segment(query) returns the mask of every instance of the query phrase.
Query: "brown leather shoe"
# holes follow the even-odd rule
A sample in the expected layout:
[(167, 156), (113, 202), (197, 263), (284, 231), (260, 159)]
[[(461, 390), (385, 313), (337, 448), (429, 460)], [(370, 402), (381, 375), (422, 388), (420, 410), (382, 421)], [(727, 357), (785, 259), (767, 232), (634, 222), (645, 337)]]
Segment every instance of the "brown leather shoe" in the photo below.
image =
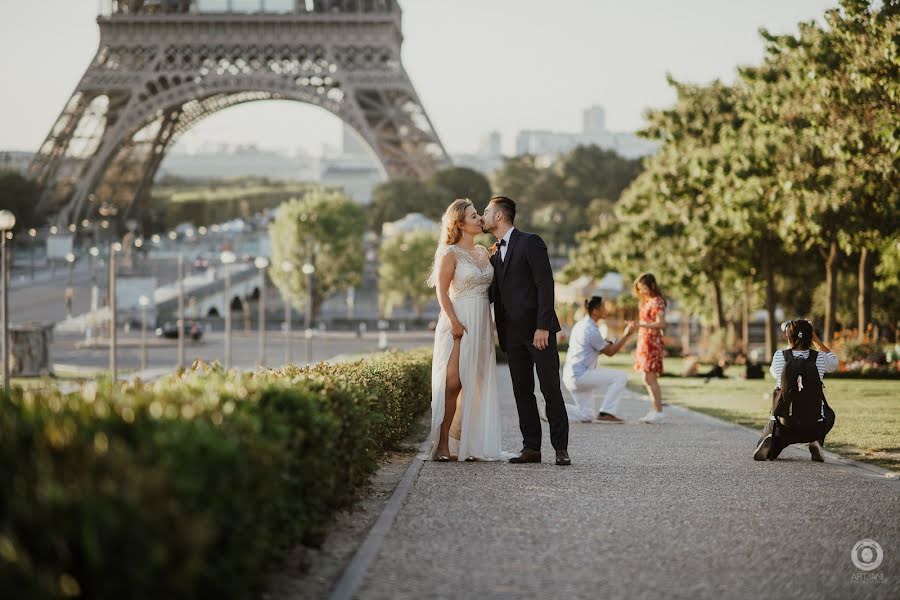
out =
[(541, 463), (541, 456), (540, 451), (527, 448), (523, 448), (519, 456), (510, 459), (509, 463), (515, 464), (534, 463)]
[(597, 423), (618, 424), (622, 424), (626, 421), (611, 414), (602, 413), (592, 422)]
[(571, 465), (571, 461), (568, 454), (566, 450), (557, 450), (556, 453), (556, 465), (561, 466), (567, 466)]

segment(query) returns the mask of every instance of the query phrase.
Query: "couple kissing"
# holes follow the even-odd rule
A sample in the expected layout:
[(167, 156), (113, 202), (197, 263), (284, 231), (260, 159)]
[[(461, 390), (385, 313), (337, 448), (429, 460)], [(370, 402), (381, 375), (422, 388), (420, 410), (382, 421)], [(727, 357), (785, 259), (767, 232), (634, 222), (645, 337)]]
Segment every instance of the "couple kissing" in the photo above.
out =
[[(535, 393), (535, 370), (545, 401), (556, 465), (571, 465), (567, 451), (568, 419), (561, 390), (556, 335), (561, 329), (554, 307), (554, 281), (546, 245), (539, 236), (515, 228), (516, 203), (506, 196), (494, 196), (481, 216), (469, 199), (455, 200), (445, 211), (429, 284), (434, 287), (442, 310), (436, 327), (432, 371), (432, 415), (429, 459), (440, 462), (508, 459), (511, 464), (540, 463), (542, 430)], [(495, 323), (500, 347), (507, 355), (522, 437), (522, 450), (512, 456), (502, 451), (496, 363), (493, 329)], [(475, 236), (487, 232), (497, 239), (491, 250), (475, 244)]]

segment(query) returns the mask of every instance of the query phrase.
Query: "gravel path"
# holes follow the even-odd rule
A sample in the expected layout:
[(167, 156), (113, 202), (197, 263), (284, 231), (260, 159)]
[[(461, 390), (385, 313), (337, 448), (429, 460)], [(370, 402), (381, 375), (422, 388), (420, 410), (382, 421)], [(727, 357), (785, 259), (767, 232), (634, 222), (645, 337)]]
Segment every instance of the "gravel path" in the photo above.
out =
[[(511, 465), (507, 463), (425, 463), (356, 597), (363, 598), (707, 598), (900, 598), (900, 482), (829, 460), (824, 464), (811, 462), (806, 448), (788, 448), (777, 463), (756, 463), (751, 457), (756, 435), (744, 429), (678, 408), (668, 409), (668, 421), (660, 426), (636, 423), (649, 404), (633, 396), (624, 398), (620, 415), (630, 421), (624, 425), (572, 425), (570, 440), (571, 468), (555, 467), (545, 422), (543, 465)], [(499, 367), (505, 450), (517, 451), (521, 443), (507, 367)], [(881, 544), (884, 554), (882, 565), (868, 575), (851, 564), (851, 548), (866, 537)]]

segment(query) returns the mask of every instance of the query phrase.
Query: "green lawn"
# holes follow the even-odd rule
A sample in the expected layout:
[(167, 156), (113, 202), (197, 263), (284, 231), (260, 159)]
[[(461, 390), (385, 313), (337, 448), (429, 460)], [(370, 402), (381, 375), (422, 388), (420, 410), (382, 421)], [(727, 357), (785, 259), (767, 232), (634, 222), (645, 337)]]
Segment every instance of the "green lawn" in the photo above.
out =
[[(825, 376), (826, 394), (829, 404), (836, 413), (836, 424), (826, 439), (826, 450), (900, 472), (900, 380), (829, 379)], [(664, 402), (669, 402), (755, 429), (761, 429), (767, 420), (770, 407), (773, 382), (766, 369), (766, 379), (748, 381), (742, 378), (743, 367), (732, 367), (727, 370), (728, 379), (711, 380), (708, 384), (699, 378), (663, 377), (661, 381)], [(632, 371), (632, 357), (624, 353), (611, 358), (602, 356), (600, 364), (630, 372), (629, 388), (642, 393), (646, 393), (638, 375)], [(682, 359), (666, 359), (665, 366), (669, 373), (680, 374), (683, 363)], [(704, 365), (700, 372), (708, 370)]]

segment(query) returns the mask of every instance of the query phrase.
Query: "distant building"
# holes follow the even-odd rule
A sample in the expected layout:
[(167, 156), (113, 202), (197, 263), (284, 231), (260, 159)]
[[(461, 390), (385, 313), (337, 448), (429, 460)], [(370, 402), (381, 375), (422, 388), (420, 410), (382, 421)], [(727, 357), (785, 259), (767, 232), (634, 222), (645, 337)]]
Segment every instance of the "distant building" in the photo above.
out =
[(411, 233), (420, 231), (437, 232), (439, 228), (438, 223), (426, 217), (420, 213), (409, 213), (399, 220), (392, 222), (384, 223), (382, 227), (382, 236), (385, 238), (393, 237), (397, 235)]
[(14, 151), (0, 151), (0, 171), (14, 171), (26, 175), (34, 153), (30, 152)]
[(260, 149), (253, 145), (239, 145), (237, 146), (223, 146), (215, 150), (206, 150), (190, 153), (174, 151), (168, 154), (164, 159), (157, 174), (157, 178), (169, 176), (191, 179), (221, 179), (252, 175), (280, 181), (315, 181), (319, 176), (316, 158), (300, 154), (293, 156), (274, 150)]
[(459, 154), (452, 155), (454, 166), (470, 168), (483, 174), (488, 175), (501, 167), (503, 162), (502, 151), (502, 138), (500, 132), (492, 131), (483, 135), (479, 143), (479, 147), (477, 152), (473, 154), (469, 153)]
[(377, 164), (372, 151), (361, 141), (358, 135), (348, 126), (344, 124), (340, 149), (336, 152), (325, 149), (322, 157), (319, 161), (319, 174), (318, 178), (325, 186), (342, 188), (346, 194), (360, 204), (369, 204), (374, 187), (385, 180), (385, 176)]
[(611, 132), (606, 129), (606, 114), (603, 106), (593, 106), (584, 110), (582, 116), (582, 131), (578, 133), (569, 133), (544, 130), (523, 130), (516, 137), (516, 154), (530, 154), (551, 159), (560, 154), (568, 152), (580, 145), (595, 145), (603, 149), (613, 150), (625, 158), (637, 158), (655, 153), (658, 143), (641, 138), (632, 133), (622, 132)]

